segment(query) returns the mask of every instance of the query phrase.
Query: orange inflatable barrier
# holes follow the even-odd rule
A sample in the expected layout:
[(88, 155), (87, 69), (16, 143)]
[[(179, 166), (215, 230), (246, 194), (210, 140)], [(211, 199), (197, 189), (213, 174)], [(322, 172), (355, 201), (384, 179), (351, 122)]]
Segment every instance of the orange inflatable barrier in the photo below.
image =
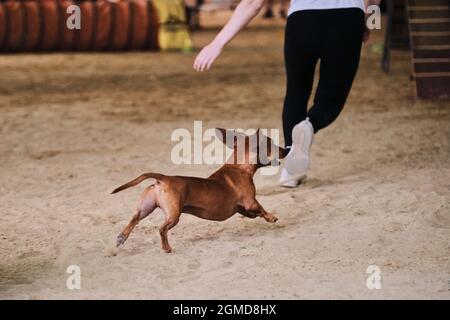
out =
[(75, 43), (74, 44), (74, 49), (84, 51), (91, 49), (93, 46), (94, 38), (95, 34), (94, 30), (95, 26), (94, 25), (96, 16), (96, 4), (90, 1), (85, 1), (80, 3), (79, 2), (79, 6), (81, 11), (81, 29), (76, 31)]
[(25, 24), (24, 10), (24, 3), (19, 1), (8, 1), (3, 4), (4, 11), (5, 15), (6, 27), (6, 32), (3, 50), (8, 51), (17, 51), (21, 49), (24, 41), (25, 32), (24, 28)]
[[(7, 52), (34, 51), (83, 51), (92, 50), (96, 51), (109, 50), (154, 50), (159, 49), (158, 38), (158, 30), (159, 26), (158, 15), (153, 4), (152, 0), (121, 0), (117, 1), (103, 0), (92, 1), (58, 0), (28, 0), (16, 1), (8, 0), (0, 3), (0, 51)], [(80, 20), (81, 28), (72, 30), (67, 27), (66, 22), (70, 15), (67, 10), (70, 6), (76, 4), (80, 10)]]
[(7, 32), (7, 24), (5, 11), (4, 6), (0, 5), (0, 48), (2, 48), (4, 47), (5, 39)]
[[(59, 32), (58, 37), (57, 46), (56, 50), (62, 51), (66, 51), (73, 50), (74, 45), (76, 36), (76, 30), (72, 30), (68, 29), (66, 23), (66, 19), (62, 18), (64, 19), (59, 19)], [(70, 0), (61, 0), (57, 1), (58, 5), (58, 15), (61, 17), (67, 17), (67, 10), (70, 6), (74, 4), (74, 1)]]
[(37, 2), (28, 2), (28, 1), (24, 3), (24, 10), (26, 19), (24, 30), (24, 34), (23, 51), (32, 51), (36, 50), (40, 40), (41, 31), (39, 6)]
[(101, 0), (96, 2), (96, 16), (94, 41), (92, 49), (98, 51), (107, 49), (111, 41), (113, 26), (112, 27), (113, 19), (112, 13), (113, 11), (113, 6), (110, 2), (105, 0)]
[(58, 44), (60, 27), (59, 20), (62, 18), (58, 9), (57, 1), (51, 0), (42, 0), (38, 2), (41, 12), (41, 27), (42, 25), (40, 44), (39, 42), (38, 50), (43, 51), (51, 51), (56, 49)]

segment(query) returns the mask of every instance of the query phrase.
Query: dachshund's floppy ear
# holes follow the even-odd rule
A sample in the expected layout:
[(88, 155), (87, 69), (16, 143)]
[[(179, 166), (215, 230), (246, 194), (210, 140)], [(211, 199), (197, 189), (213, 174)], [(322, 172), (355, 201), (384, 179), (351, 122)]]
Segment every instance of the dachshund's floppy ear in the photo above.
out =
[(238, 145), (245, 146), (246, 141), (248, 141), (249, 137), (243, 133), (233, 130), (220, 128), (216, 128), (215, 131), (217, 138), (225, 144), (228, 148), (233, 149)]
[(279, 150), (279, 157), (280, 155), (279, 159), (282, 159), (286, 157), (288, 152), (286, 149), (278, 146)]
[(234, 149), (235, 141), (235, 135), (234, 131), (225, 129), (223, 128), (216, 128), (215, 131), (216, 137), (224, 144), (228, 147), (232, 149)]
[(215, 128), (215, 133), (217, 138), (224, 143), (225, 143), (226, 135), (227, 130), (223, 128)]
[(274, 142), (270, 137), (262, 133), (260, 129), (256, 130), (256, 134), (258, 137), (259, 148), (260, 147), (264, 148), (264, 150), (269, 151), (270, 149), (270, 154), (272, 158), (283, 159), (287, 155), (287, 151), (284, 148), (280, 147), (276, 144)]

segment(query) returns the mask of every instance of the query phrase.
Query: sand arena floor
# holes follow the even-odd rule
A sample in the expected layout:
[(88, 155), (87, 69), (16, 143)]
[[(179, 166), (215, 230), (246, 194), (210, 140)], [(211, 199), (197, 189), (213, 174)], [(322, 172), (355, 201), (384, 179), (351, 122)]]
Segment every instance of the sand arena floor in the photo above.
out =
[[(136, 228), (123, 249), (113, 250), (116, 236), (129, 220), (139, 195), (146, 183), (113, 196), (109, 194), (113, 188), (146, 171), (207, 177), (216, 167), (207, 165), (177, 166), (170, 161), (171, 144), (170, 135), (175, 128), (192, 128), (194, 120), (204, 120), (204, 127), (281, 128), (280, 116), (285, 83), (282, 51), (283, 22), (256, 21), (232, 42), (210, 73), (196, 75), (191, 68), (195, 53), (46, 54), (38, 55), (8, 55), (0, 57), (0, 291), (1, 299), (186, 298), (340, 298), (450, 298), (450, 104), (442, 102), (414, 102), (409, 74), (408, 52), (394, 52), (391, 75), (382, 74), (379, 67), (382, 33), (377, 33), (364, 48), (360, 70), (347, 106), (335, 124), (317, 135), (312, 150), (312, 168), (306, 183), (294, 191), (276, 187), (277, 177), (255, 176), (259, 201), (280, 218), (276, 225), (267, 224), (261, 219), (242, 219), (237, 215), (223, 223), (211, 222), (185, 215), (168, 236), (176, 253), (166, 255), (160, 248), (158, 228), (164, 216), (158, 209)], [(206, 44), (213, 36), (224, 17), (217, 14), (207, 18), (207, 28), (193, 36), (196, 48)], [(66, 285), (66, 268), (73, 264), (80, 266), (82, 273), (82, 290), (67, 290)], [(371, 264), (381, 268), (381, 290), (368, 290), (366, 269)]]

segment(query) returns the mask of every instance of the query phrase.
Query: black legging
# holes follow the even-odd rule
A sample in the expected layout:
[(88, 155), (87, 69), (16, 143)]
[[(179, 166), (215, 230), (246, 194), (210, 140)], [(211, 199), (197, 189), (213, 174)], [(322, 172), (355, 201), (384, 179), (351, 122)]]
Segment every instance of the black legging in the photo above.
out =
[[(283, 112), (283, 124), (286, 147), (292, 145), (291, 133), (294, 126), (308, 117), (316, 132), (332, 123), (342, 110), (350, 90), (358, 68), (364, 28), (364, 12), (358, 8), (350, 8), (348, 9), (314, 10), (297, 11), (291, 14), (288, 19), (285, 34), (285, 61), (287, 77), (287, 87)], [(320, 58), (320, 78), (312, 107), (307, 112), (307, 104), (312, 90), (315, 67)]]

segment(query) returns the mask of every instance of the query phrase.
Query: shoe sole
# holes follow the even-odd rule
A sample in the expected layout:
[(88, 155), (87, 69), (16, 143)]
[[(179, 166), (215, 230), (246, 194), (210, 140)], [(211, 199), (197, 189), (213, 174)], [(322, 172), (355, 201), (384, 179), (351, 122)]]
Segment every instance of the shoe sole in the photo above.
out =
[[(280, 186), (284, 186), (289, 187), (292, 185), (296, 184), (294, 187), (298, 186), (301, 182), (305, 180), (306, 176), (306, 174), (294, 175), (292, 175), (287, 172), (284, 174), (282, 170), (278, 183)], [(285, 170), (285, 169), (286, 168), (282, 169)]]
[(300, 185), (304, 183), (306, 181), (307, 177), (306, 175), (302, 175), (294, 178), (283, 181), (280, 181), (279, 184), (281, 187), (286, 188), (296, 188)]
[(285, 160), (285, 167), (289, 174), (296, 176), (300, 176), (306, 173), (309, 168), (309, 149), (311, 145), (313, 136), (308, 132), (310, 128), (306, 128), (306, 124), (301, 123), (296, 125), (293, 129), (292, 134), (292, 141), (293, 141), (291, 149)]

